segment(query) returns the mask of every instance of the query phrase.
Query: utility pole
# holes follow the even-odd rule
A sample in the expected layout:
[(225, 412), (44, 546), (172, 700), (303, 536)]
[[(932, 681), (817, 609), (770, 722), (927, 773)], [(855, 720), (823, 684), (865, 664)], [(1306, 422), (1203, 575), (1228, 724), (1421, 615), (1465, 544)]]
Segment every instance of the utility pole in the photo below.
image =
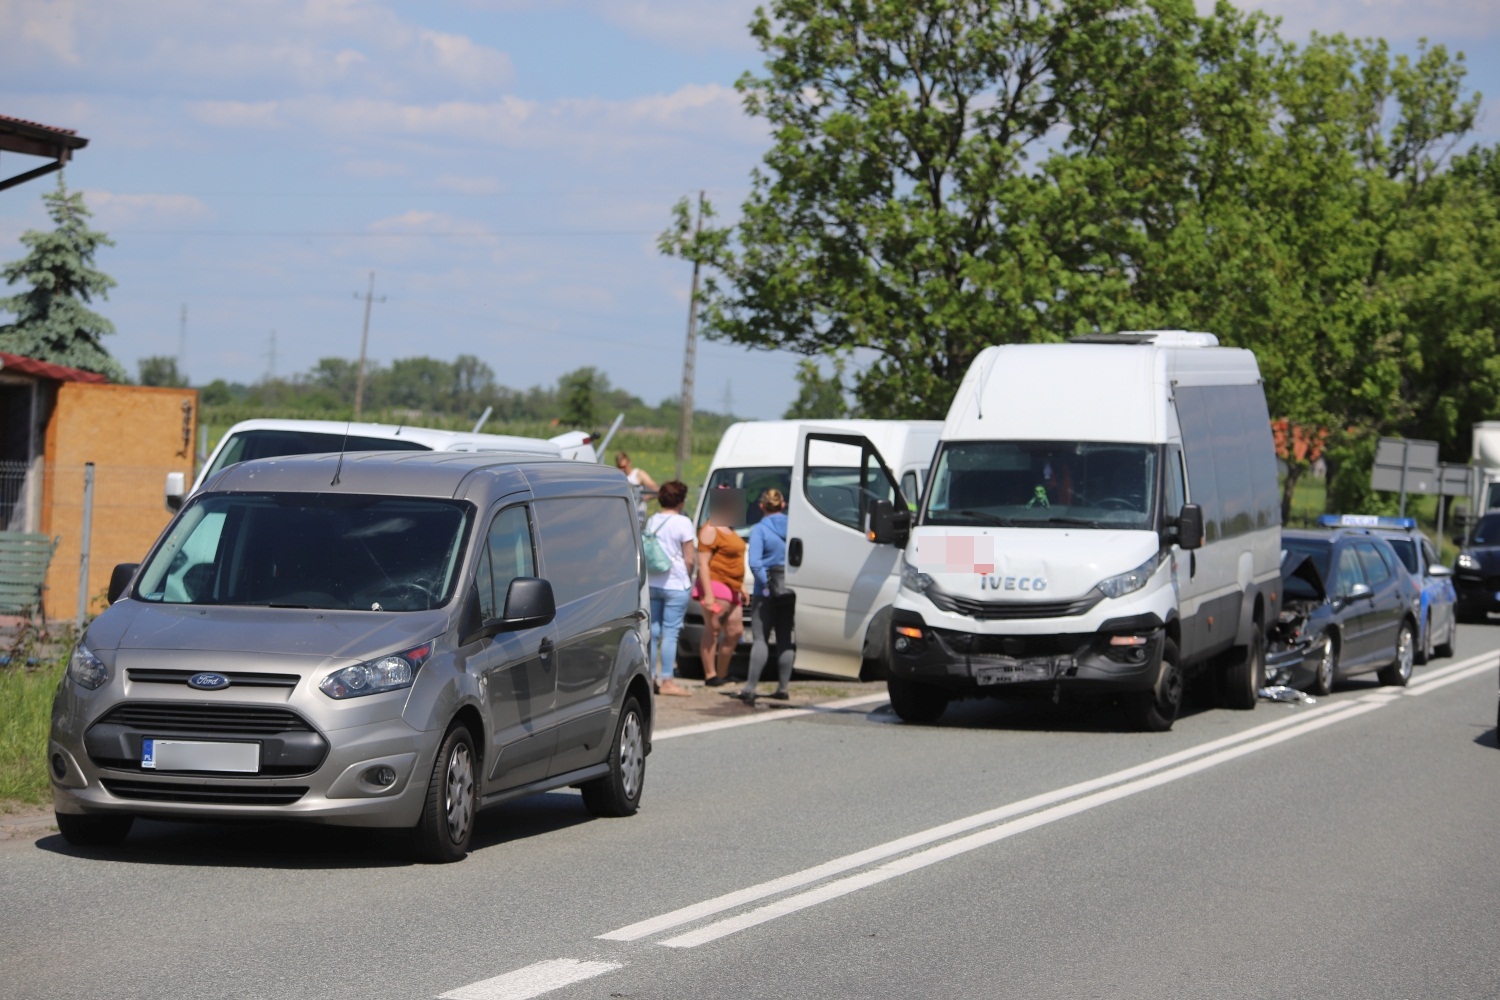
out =
[(733, 383), (732, 379), (726, 379), (723, 400), (724, 413), (726, 417), (732, 417), (734, 412), (734, 404)]
[[(697, 315), (700, 268), (695, 246), (695, 256), (692, 275), (690, 301), (683, 368), (681, 396), (681, 412), (676, 459), (676, 479), (682, 481), (691, 452), (692, 421), (693, 423)], [(705, 197), (705, 192), (700, 190), (694, 236), (695, 245), (701, 231)]]
[(179, 329), (179, 340), (177, 356), (177, 365), (180, 373), (185, 373), (185, 355), (187, 343), (186, 327), (187, 323), (187, 304), (183, 303), (180, 310)]
[[(367, 291), (363, 296), (365, 304), (353, 410), (353, 419), (358, 420), (361, 415), (365, 380), (366, 358), (368, 334), (372, 303), (387, 301), (383, 295), (377, 299), (373, 296), (374, 272), (370, 271)], [(354, 298), (361, 298), (360, 294), (356, 292)]]

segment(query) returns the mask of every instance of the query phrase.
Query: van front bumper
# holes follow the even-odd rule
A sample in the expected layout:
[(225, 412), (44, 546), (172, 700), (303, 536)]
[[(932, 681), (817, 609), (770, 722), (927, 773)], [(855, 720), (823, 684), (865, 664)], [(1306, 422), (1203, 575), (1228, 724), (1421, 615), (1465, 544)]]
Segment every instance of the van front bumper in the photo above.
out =
[(1165, 635), (1164, 624), (1155, 613), (1108, 621), (1105, 628), (1094, 632), (1008, 635), (969, 632), (930, 626), (918, 612), (896, 608), (892, 612), (888, 670), (900, 679), (938, 686), (957, 696), (1044, 694), (1050, 696), (1080, 696), (1153, 690), (1157, 680)]
[[(159, 771), (140, 767), (137, 762), (100, 756), (99, 739), (89, 740), (86, 733), (54, 725), (47, 758), (56, 812), (77, 815), (127, 814), (164, 819), (229, 820), (279, 819), (364, 827), (411, 827), (419, 820), (442, 731), (422, 732), (399, 718), (320, 733), (328, 748), (315, 768), (300, 774), (237, 774), (218, 772)], [(159, 737), (234, 742), (252, 742), (254, 737), (232, 732), (172, 734), (162, 732)], [(386, 768), (381, 777), (394, 779), (380, 785), (374, 776)], [(119, 740), (138, 747), (140, 738)]]

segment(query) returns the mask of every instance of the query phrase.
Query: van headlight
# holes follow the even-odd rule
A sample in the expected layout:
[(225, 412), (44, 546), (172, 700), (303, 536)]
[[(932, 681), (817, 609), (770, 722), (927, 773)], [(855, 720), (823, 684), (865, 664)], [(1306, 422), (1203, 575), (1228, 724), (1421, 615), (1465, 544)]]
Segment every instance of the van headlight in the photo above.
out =
[(431, 657), (433, 643), (429, 642), (420, 646), (343, 668), (327, 676), (320, 682), (319, 687), (327, 696), (340, 700), (396, 690), (412, 686), (418, 669)]
[(1115, 599), (1139, 590), (1145, 586), (1161, 563), (1163, 554), (1159, 552), (1154, 554), (1146, 561), (1139, 566), (1127, 572), (1106, 579), (1097, 584), (1097, 589), (1110, 598)]
[(109, 680), (110, 672), (109, 668), (85, 646), (80, 643), (74, 650), (70, 658), (66, 674), (74, 683), (87, 690), (96, 690)]
[(931, 576), (918, 570), (903, 558), (901, 566), (900, 585), (903, 588), (919, 594), (924, 594), (931, 588), (934, 582)]

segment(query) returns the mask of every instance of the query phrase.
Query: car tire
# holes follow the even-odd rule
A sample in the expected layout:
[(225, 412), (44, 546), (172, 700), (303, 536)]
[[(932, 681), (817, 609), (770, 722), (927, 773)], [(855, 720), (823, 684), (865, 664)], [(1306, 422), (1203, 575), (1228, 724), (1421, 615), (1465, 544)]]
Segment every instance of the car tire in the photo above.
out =
[(1332, 635), (1325, 633), (1322, 643), (1322, 654), (1316, 667), (1311, 689), (1312, 694), (1323, 696), (1331, 695), (1333, 684), (1337, 676), (1338, 650)]
[(129, 815), (83, 815), (55, 813), (55, 819), (60, 833), (69, 844), (78, 847), (110, 847), (119, 845), (128, 836), (135, 818)]
[(1134, 695), (1130, 707), (1131, 719), (1137, 729), (1147, 732), (1164, 732), (1170, 730), (1180, 710), (1183, 698), (1184, 680), (1176, 644), (1168, 638), (1164, 643), (1157, 683), (1152, 690)]
[(421, 815), (412, 832), (412, 851), (419, 860), (431, 863), (450, 863), (462, 860), (467, 855), (472, 837), (478, 806), (477, 757), (472, 736), (462, 724), (451, 727), (445, 737), (435, 758)]
[(1414, 661), (1417, 665), (1424, 665), (1430, 662), (1435, 656), (1432, 631), (1432, 621), (1430, 611), (1424, 618), (1425, 624), (1422, 633), (1422, 638), (1415, 652)]
[(908, 680), (892, 675), (886, 680), (891, 707), (903, 721), (913, 723), (934, 723), (945, 713), (950, 699), (946, 691), (936, 686)]
[(1241, 652), (1236, 649), (1233, 660), (1223, 673), (1222, 705), (1227, 708), (1239, 710), (1250, 710), (1255, 708), (1265, 676), (1265, 637), (1261, 624), (1258, 620), (1254, 623), (1251, 641)]
[(580, 785), (584, 806), (590, 814), (600, 817), (625, 817), (635, 814), (639, 807), (644, 784), (646, 744), (644, 715), (636, 698), (630, 695), (623, 704), (608, 758), (609, 773)]
[(1397, 638), (1396, 655), (1392, 662), (1377, 673), (1377, 678), (1382, 685), (1405, 687), (1412, 676), (1414, 657), (1414, 641), (1412, 624), (1409, 619), (1402, 622)]

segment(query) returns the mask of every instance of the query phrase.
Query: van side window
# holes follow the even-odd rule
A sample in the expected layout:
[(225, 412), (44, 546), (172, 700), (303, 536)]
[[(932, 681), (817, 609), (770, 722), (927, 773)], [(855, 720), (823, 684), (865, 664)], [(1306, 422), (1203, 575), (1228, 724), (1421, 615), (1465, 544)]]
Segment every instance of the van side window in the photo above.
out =
[(860, 530), (862, 462), (863, 455), (860, 448), (854, 445), (810, 436), (807, 440), (804, 491), (811, 506), (829, 519), (855, 530)]
[(1168, 518), (1177, 517), (1186, 501), (1185, 487), (1181, 449), (1174, 444), (1167, 447), (1163, 473), (1165, 489), (1162, 516)]
[(506, 508), (495, 517), (488, 532), (476, 579), (479, 594), (482, 618), (501, 617), (510, 582), (517, 577), (536, 576), (532, 537), (527, 508), (522, 505)]
[(1280, 524), (1280, 500), (1268, 412), (1260, 385), (1175, 387), (1174, 394), (1183, 441), (1191, 500), (1204, 508), (1206, 540), (1231, 537)]
[(1204, 538), (1207, 543), (1221, 538), (1221, 508), (1218, 492), (1214, 435), (1209, 415), (1208, 390), (1201, 387), (1179, 387), (1174, 392), (1183, 444), (1190, 501), (1202, 507), (1205, 527)]
[(541, 545), (544, 576), (550, 581), (558, 607), (622, 583), (640, 584), (640, 547), (634, 528), (634, 512), (624, 497), (570, 497), (535, 501), (533, 506)]
[(901, 491), (909, 505), (914, 509), (920, 504), (920, 492), (919, 479), (915, 471), (907, 471), (902, 475), (901, 484)]

